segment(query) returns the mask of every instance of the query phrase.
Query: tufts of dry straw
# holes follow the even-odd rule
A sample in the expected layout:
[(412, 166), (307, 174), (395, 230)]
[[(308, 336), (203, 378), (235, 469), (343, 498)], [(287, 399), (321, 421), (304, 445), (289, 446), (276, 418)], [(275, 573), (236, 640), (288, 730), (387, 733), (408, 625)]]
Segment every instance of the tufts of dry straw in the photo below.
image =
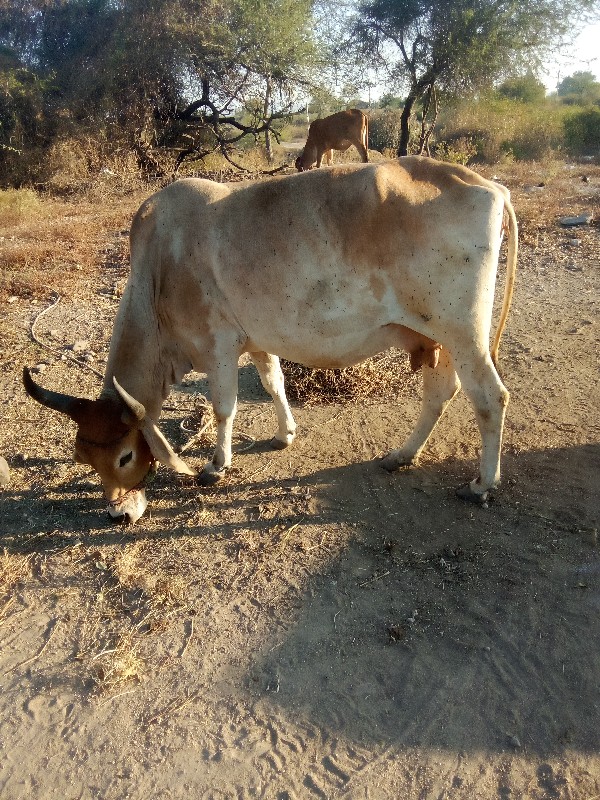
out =
[(92, 674), (95, 692), (99, 696), (112, 695), (133, 684), (138, 684), (142, 679), (145, 665), (138, 653), (136, 646), (131, 635), (123, 635), (113, 648), (103, 650), (92, 658)]
[(406, 354), (402, 351), (391, 349), (356, 365), (342, 369), (313, 369), (282, 359), (281, 364), (285, 377), (287, 394), (290, 399), (314, 405), (332, 403), (342, 400), (347, 401), (358, 401), (377, 396), (397, 396), (416, 385), (417, 376), (411, 371)]

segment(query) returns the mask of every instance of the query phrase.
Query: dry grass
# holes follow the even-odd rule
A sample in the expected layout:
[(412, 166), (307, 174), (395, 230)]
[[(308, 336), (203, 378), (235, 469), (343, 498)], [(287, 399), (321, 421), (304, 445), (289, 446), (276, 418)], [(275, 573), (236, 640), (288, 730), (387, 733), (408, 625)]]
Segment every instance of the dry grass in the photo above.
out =
[[(142, 199), (143, 195), (122, 197), (118, 203), (99, 204), (86, 201), (75, 202), (40, 197), (30, 192), (0, 193), (0, 302), (12, 296), (30, 298), (47, 297), (49, 290), (73, 296), (81, 294), (83, 277), (91, 277), (106, 263), (109, 253), (111, 261), (127, 259), (127, 237), (118, 233), (128, 230), (132, 216)], [(6, 201), (5, 194), (13, 195), (10, 203)]]
[(164, 632), (168, 628), (171, 618), (185, 607), (188, 583), (178, 570), (170, 564), (168, 553), (148, 542), (137, 542), (122, 548), (111, 548), (107, 551), (93, 551), (88, 554), (88, 560), (93, 572), (97, 590), (89, 607), (81, 637), (79, 658), (88, 663), (95, 694), (100, 697), (111, 697), (130, 690), (132, 686), (143, 681), (147, 665), (142, 654), (149, 635)]
[(138, 652), (136, 643), (133, 635), (129, 633), (120, 637), (113, 647), (107, 648), (99, 652), (92, 658), (91, 665), (92, 678), (95, 692), (98, 696), (114, 695), (135, 684), (139, 683), (143, 679), (145, 664)]
[(31, 574), (31, 564), (32, 556), (15, 553), (8, 553), (5, 549), (0, 558), (0, 621), (4, 612), (12, 601), (12, 594), (25, 578)]
[(332, 403), (340, 401), (361, 401), (369, 397), (399, 395), (409, 386), (416, 385), (417, 379), (410, 369), (406, 355), (401, 351), (391, 349), (354, 366), (343, 369), (311, 369), (295, 363), (283, 360), (282, 367), (286, 382), (286, 391), (289, 398), (309, 404), (319, 404)]
[(37, 193), (29, 189), (10, 189), (0, 191), (0, 225), (4, 228), (17, 225), (23, 222), (31, 219), (44, 213), (44, 206)]
[[(585, 212), (593, 212), (597, 224), (600, 219), (600, 196), (596, 189), (600, 176), (600, 165), (586, 163), (568, 163), (551, 159), (543, 161), (514, 162), (501, 165), (486, 165), (477, 169), (484, 177), (496, 179), (510, 189), (518, 220), (520, 243), (538, 247), (546, 235), (556, 231), (560, 218), (564, 216), (575, 216)], [(569, 229), (564, 229), (567, 236)]]
[(187, 588), (187, 584), (181, 575), (173, 574), (163, 566), (156, 564), (152, 570), (148, 571), (148, 563), (151, 558), (150, 549), (154, 552), (154, 548), (149, 548), (143, 543), (137, 543), (124, 550), (117, 551), (111, 569), (112, 575), (118, 586), (139, 598), (139, 604), (144, 608), (146, 616), (153, 611), (167, 609), (171, 607), (179, 607), (184, 604)]

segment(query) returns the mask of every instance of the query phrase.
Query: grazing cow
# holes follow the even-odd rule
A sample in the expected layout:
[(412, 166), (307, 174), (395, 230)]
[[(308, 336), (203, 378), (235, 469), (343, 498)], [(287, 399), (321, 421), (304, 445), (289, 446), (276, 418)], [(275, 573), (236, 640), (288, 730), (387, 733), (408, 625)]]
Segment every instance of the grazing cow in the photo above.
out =
[(368, 162), (368, 119), (364, 113), (357, 109), (352, 109), (339, 112), (322, 119), (315, 120), (310, 124), (308, 136), (303, 152), (296, 160), (295, 164), (297, 171), (304, 171), (309, 169), (316, 163), (316, 168), (320, 167), (324, 155), (329, 166), (332, 162), (333, 150), (346, 151), (351, 145), (355, 146), (363, 162)]
[[(284, 391), (284, 380), (277, 356), (317, 368), (347, 367), (394, 345), (408, 350), (414, 368), (423, 367), (423, 404), (416, 426), (400, 450), (392, 450), (380, 463), (389, 471), (414, 463), (448, 404), (462, 384), (473, 406), (483, 443), (478, 477), (460, 491), (464, 497), (482, 503), (499, 480), (502, 428), (509, 395), (495, 369), (499, 343), (508, 313), (516, 269), (517, 225), (507, 189), (461, 166), (419, 157), (409, 157), (373, 165), (348, 165), (233, 187), (197, 178), (174, 182), (144, 202), (133, 220), (131, 231), (131, 272), (115, 321), (103, 387), (98, 400), (83, 399), (42, 389), (24, 369), (24, 384), (29, 394), (41, 404), (69, 415), (77, 424), (75, 460), (91, 465), (99, 472), (112, 516), (138, 520), (146, 506), (144, 485), (159, 461), (180, 473), (197, 474), (173, 452), (156, 425), (170, 386), (191, 369), (207, 373), (217, 425), (217, 442), (212, 461), (205, 465), (199, 479), (205, 484), (216, 482), (231, 464), (232, 427), (236, 409), (238, 357), (248, 351), (274, 404), (279, 428), (271, 444), (280, 449), (292, 443), (296, 427)], [(503, 304), (491, 352), (489, 343), (497, 266), (506, 211), (508, 218), (508, 262)]]

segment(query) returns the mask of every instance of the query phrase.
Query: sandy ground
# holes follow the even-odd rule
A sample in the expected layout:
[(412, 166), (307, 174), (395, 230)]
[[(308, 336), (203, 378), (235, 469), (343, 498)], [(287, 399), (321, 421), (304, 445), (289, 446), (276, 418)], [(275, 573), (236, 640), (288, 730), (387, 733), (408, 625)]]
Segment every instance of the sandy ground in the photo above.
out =
[[(503, 485), (487, 508), (472, 507), (455, 498), (454, 489), (475, 473), (479, 443), (471, 408), (461, 394), (432, 437), (419, 469), (388, 475), (373, 460), (403, 440), (417, 415), (421, 381), (409, 378), (403, 354), (396, 361), (407, 376), (404, 389), (392, 396), (294, 409), (300, 436), (287, 451), (271, 452), (265, 443), (275, 430), (274, 413), (252, 368), (242, 364), (235, 465), (225, 483), (207, 491), (162, 469), (150, 492), (150, 512), (131, 528), (113, 524), (104, 510), (97, 477), (71, 460), (74, 426), (28, 400), (19, 384), (22, 365), (46, 364), (37, 378), (48, 387), (95, 396), (100, 378), (59, 356), (78, 341), (101, 370), (126, 266), (111, 258), (80, 297), (64, 298), (37, 321), (36, 334), (58, 352), (43, 351), (30, 338), (31, 323), (53, 298), (36, 304), (18, 297), (4, 308), (0, 331), (0, 449), (12, 471), (0, 503), (0, 795), (8, 800), (50, 798), (65, 800), (141, 798), (434, 800), (600, 799), (600, 561), (596, 535), (600, 508), (599, 227), (566, 230), (556, 223), (560, 215), (599, 209), (600, 170), (561, 166), (538, 189), (505, 172), (524, 234), (514, 306), (500, 352), (504, 377), (511, 394), (504, 446)], [(201, 375), (192, 374), (169, 396), (161, 427), (174, 445), (183, 446), (193, 421), (193, 392), (207, 391)], [(208, 439), (186, 451), (190, 463), (201, 464), (211, 451)]]

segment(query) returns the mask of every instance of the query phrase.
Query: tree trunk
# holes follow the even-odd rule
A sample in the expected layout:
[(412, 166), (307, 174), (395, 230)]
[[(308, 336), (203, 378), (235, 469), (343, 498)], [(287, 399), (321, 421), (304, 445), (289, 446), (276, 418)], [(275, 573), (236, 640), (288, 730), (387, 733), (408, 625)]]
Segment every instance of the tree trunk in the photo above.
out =
[(430, 156), (429, 144), (429, 140), (434, 130), (435, 124), (437, 120), (438, 112), (439, 109), (437, 97), (437, 93), (435, 92), (435, 88), (433, 88), (434, 102), (434, 110), (433, 117), (426, 133), (424, 143), (426, 155)]
[[(272, 87), (272, 83), (271, 76), (267, 76), (267, 80), (265, 98), (263, 110), (263, 118), (266, 123), (269, 116), (269, 112), (271, 103)], [(274, 161), (273, 154), (271, 132), (268, 126), (265, 132), (265, 147), (267, 160), (269, 165), (272, 165)]]
[(410, 119), (411, 121), (413, 107), (417, 97), (413, 89), (409, 94), (406, 100), (401, 116), (401, 135), (397, 153), (399, 157), (408, 155), (408, 148), (410, 133)]
[[(438, 113), (437, 93), (432, 83), (427, 90), (427, 96), (424, 104), (418, 154), (422, 155), (424, 151), (427, 156), (430, 156), (429, 145), (429, 140), (433, 132)], [(429, 125), (427, 125), (427, 117), (430, 111), (432, 101), (433, 103), (433, 117)]]

